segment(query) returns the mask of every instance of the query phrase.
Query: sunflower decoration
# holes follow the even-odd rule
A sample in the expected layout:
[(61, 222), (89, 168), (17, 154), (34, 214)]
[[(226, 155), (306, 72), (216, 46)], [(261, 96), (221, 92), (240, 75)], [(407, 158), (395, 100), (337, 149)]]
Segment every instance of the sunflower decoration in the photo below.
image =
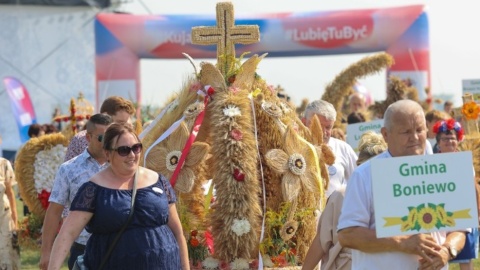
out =
[(286, 221), (282, 227), (281, 227), (279, 232), (280, 236), (283, 241), (287, 241), (291, 239), (296, 233), (298, 229), (299, 225), (299, 224), (295, 219), (295, 213), (297, 210), (298, 203), (296, 199), (294, 199), (287, 213), (287, 217)]
[(475, 101), (465, 102), (462, 108), (462, 113), (467, 120), (477, 120), (480, 112), (480, 109), (478, 105)]
[(258, 97), (257, 95), (257, 99), (261, 99), (260, 103), (263, 111), (265, 111), (272, 119), (277, 125), (279, 129), (282, 134), (286, 132), (286, 126), (280, 119), (284, 116), (284, 112), (280, 106), (273, 102), (263, 100), (263, 95), (259, 95)]
[(410, 230), (412, 230), (415, 228), (418, 216), (418, 213), (416, 208), (414, 207), (410, 207), (408, 216), (403, 218), (403, 222), (401, 226), (401, 230), (402, 232)]
[[(190, 134), (186, 125), (183, 121), (179, 126), (163, 143), (152, 148), (146, 163), (147, 167), (164, 175), (165, 177), (170, 178), (175, 170), (182, 154), (182, 151)], [(186, 157), (185, 162), (178, 175), (178, 179), (174, 188), (181, 193), (187, 193), (191, 191), (196, 177), (193, 169), (202, 162), (201, 161), (205, 159), (209, 150), (209, 146), (207, 143), (199, 142), (194, 142), (191, 147), (190, 151)]]
[(437, 215), (435, 209), (431, 207), (430, 206), (430, 205), (426, 207), (422, 207), (418, 214), (418, 219), (417, 219), (421, 228), (428, 230), (432, 229), (435, 225), (437, 220)]
[(448, 215), (446, 211), (443, 207), (443, 205), (438, 205), (436, 208), (436, 215), (438, 219), (438, 221), (442, 224), (448, 224), (449, 220), (449, 219)]
[(317, 193), (323, 190), (320, 184), (319, 186), (320, 177), (317, 173), (315, 164), (317, 161), (311, 147), (309, 146), (307, 142), (299, 138), (292, 126), (289, 126), (284, 137), (285, 145), (285, 151), (280, 149), (273, 149), (268, 151), (265, 156), (267, 165), (279, 174), (283, 174), (282, 181), (282, 194), (285, 201), (293, 201), (298, 197), (302, 185), (309, 191)]
[(205, 108), (205, 106), (203, 102), (198, 102), (198, 101), (194, 103), (189, 105), (184, 112), (184, 120), (189, 128), (193, 126), (194, 122), (197, 117)]
[(387, 222), (386, 227), (400, 224), (402, 232), (415, 230), (420, 231), (421, 229), (428, 230), (435, 228), (439, 229), (443, 227), (455, 227), (455, 218), (469, 218), (468, 209), (452, 212), (446, 211), (443, 203), (436, 205), (437, 204), (428, 203), (427, 205), (421, 204), (416, 207), (412, 206), (408, 207), (409, 212), (408, 215), (400, 218), (387, 218)]
[(280, 232), (280, 237), (285, 241), (287, 241), (291, 239), (295, 234), (298, 228), (298, 222), (294, 220), (288, 220), (281, 229)]

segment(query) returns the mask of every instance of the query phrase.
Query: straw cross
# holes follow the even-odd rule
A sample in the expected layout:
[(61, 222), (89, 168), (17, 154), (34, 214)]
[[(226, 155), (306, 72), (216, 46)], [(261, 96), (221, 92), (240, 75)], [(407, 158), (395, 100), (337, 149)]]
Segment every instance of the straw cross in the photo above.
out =
[(235, 44), (250, 44), (258, 42), (260, 39), (259, 27), (256, 25), (246, 25), (238, 26), (234, 24), (234, 17), (233, 4), (229, 2), (222, 2), (217, 4), (216, 9), (216, 26), (209, 27), (205, 26), (193, 27), (191, 36), (193, 44), (204, 45), (208, 45), (217, 44), (217, 67), (224, 76), (227, 74), (232, 64), (235, 60)]

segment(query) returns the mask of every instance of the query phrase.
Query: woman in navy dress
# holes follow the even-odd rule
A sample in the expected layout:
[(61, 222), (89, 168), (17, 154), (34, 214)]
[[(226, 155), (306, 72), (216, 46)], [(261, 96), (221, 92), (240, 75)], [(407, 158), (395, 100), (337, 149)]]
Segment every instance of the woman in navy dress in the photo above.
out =
[(175, 205), (176, 196), (168, 180), (155, 172), (138, 165), (142, 148), (140, 141), (131, 127), (113, 123), (107, 130), (104, 136), (103, 144), (110, 166), (94, 176), (80, 188), (71, 206), (71, 211), (64, 224), (54, 244), (50, 262), (49, 269), (60, 269), (63, 262), (73, 241), (84, 227), (92, 234), (87, 243), (84, 257), (85, 265), (90, 269), (98, 269), (109, 248), (111, 243), (127, 220), (130, 212), (134, 176), (138, 173), (136, 198), (133, 216), (128, 226), (123, 233), (103, 269), (144, 269), (148, 270), (161, 269), (189, 269), (188, 255), (187, 247)]

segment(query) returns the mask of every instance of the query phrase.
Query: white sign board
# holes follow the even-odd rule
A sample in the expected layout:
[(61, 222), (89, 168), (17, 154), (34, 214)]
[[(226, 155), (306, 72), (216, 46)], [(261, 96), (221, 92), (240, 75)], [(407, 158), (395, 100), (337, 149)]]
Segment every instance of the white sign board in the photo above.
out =
[(473, 169), (472, 152), (463, 152), (379, 159), (373, 159), (371, 164), (372, 176), (372, 185), (374, 202), (376, 230), (377, 237), (386, 237), (430, 232), (435, 231), (449, 231), (470, 228), (478, 226), (478, 219)]
[(473, 95), (474, 100), (478, 103), (480, 102), (480, 79), (466, 79), (462, 80), (462, 94), (464, 94), (469, 93)]
[(358, 155), (358, 144), (360, 139), (362, 135), (363, 134), (368, 131), (373, 131), (379, 134), (380, 134), (381, 127), (383, 126), (383, 119), (378, 119), (380, 120), (376, 120), (368, 122), (359, 123), (351, 124), (347, 125), (347, 139), (346, 137), (347, 142), (354, 150)]

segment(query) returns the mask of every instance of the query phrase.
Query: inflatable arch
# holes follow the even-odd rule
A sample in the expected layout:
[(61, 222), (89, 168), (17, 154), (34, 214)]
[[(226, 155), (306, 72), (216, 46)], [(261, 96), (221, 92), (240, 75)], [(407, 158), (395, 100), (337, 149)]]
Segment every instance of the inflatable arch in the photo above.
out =
[[(244, 17), (235, 19), (236, 25), (249, 24), (259, 25), (261, 37), (260, 43), (236, 46), (237, 56), (244, 52), (259, 53), (269, 52), (269, 57), (283, 57), (363, 53), (385, 51), (394, 57), (395, 63), (386, 73), (408, 80), (416, 89), (424, 89), (430, 85), (429, 33), (427, 15), (422, 5), (409, 6), (381, 9), (271, 14), (260, 17)], [(172, 59), (183, 58), (182, 51), (195, 58), (216, 58), (216, 45), (205, 46), (191, 44), (191, 28), (195, 26), (212, 26), (217, 24), (214, 16), (167, 15), (145, 16), (122, 14), (99, 14), (96, 19), (95, 26), (96, 52), (96, 98), (97, 106), (109, 95), (122, 95), (140, 103), (140, 58)], [(424, 91), (419, 91), (419, 98), (425, 99), (426, 95)]]

